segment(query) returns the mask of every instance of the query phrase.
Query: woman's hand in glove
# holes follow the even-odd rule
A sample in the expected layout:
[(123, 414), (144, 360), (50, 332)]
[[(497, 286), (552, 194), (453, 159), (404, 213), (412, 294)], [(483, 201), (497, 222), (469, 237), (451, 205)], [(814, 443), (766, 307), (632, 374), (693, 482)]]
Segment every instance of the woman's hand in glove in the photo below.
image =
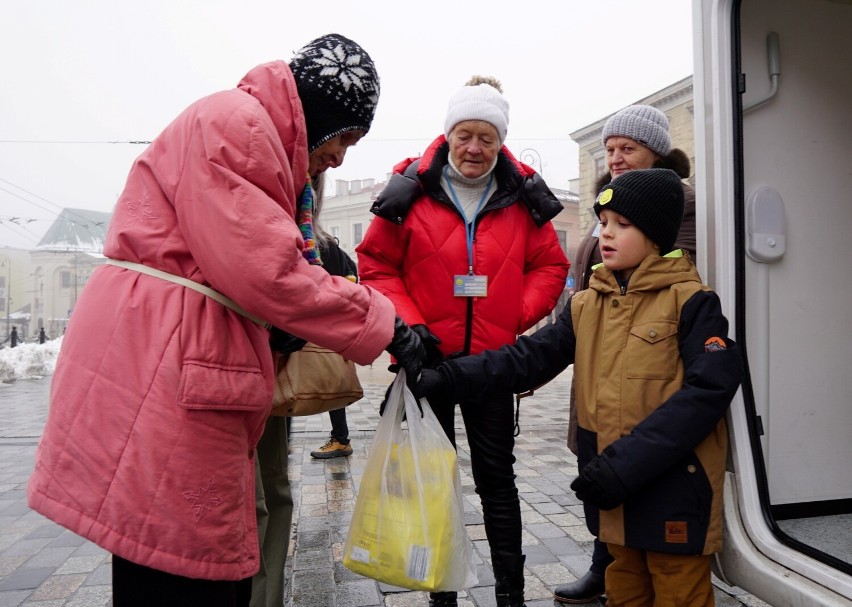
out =
[(406, 383), (411, 388), (415, 385), (420, 375), (425, 357), (425, 350), (420, 338), (398, 315), (395, 320), (393, 337), (386, 349), (406, 371)]
[(431, 332), (425, 324), (415, 324), (410, 327), (420, 338), (424, 346), (425, 354), (424, 366), (431, 369), (435, 368), (444, 358), (443, 354), (437, 346), (442, 341), (438, 337)]

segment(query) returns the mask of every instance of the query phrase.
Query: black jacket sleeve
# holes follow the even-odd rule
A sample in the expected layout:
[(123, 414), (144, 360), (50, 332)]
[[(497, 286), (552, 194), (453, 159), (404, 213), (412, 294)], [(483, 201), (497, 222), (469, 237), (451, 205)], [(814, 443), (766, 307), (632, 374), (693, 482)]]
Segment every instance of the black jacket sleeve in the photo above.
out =
[(456, 400), (463, 400), (472, 395), (507, 392), (519, 393), (534, 389), (552, 380), (574, 360), (575, 346), (575, 337), (571, 320), (570, 306), (566, 306), (555, 322), (544, 327), (529, 336), (521, 336), (514, 345), (504, 346), (497, 350), (488, 350), (477, 355), (452, 359), (442, 363), (451, 379), (452, 391)]
[(349, 255), (342, 250), (336, 240), (319, 240), (320, 256), (323, 262), (323, 267), (329, 274), (339, 276), (357, 276), (357, 269), (356, 265)]

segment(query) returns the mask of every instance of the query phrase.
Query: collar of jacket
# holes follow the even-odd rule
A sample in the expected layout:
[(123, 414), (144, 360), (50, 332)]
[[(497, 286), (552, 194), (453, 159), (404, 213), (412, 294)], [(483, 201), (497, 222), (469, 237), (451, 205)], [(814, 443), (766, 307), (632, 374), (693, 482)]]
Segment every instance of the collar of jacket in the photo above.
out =
[[(663, 256), (655, 255), (650, 255), (644, 259), (630, 277), (627, 292), (632, 293), (643, 291), (657, 291), (669, 287), (673, 284), (692, 281), (701, 282), (700, 277), (694, 265), (682, 250), (678, 249)], [(614, 293), (619, 294), (620, 288), (618, 281), (612, 272), (601, 263), (595, 265), (590, 279), (589, 288), (604, 294)]]
[[(394, 167), (394, 173), (372, 206), (371, 213), (399, 224), (403, 223), (414, 203), (424, 194), (443, 204), (452, 205), (441, 185), (441, 171), (448, 162), (449, 146), (444, 135), (440, 135), (429, 147), (422, 157), (407, 159)], [(483, 213), (509, 206), (519, 201), (524, 204), (537, 226), (541, 227), (556, 216), (564, 208), (539, 175), (531, 167), (519, 162), (504, 145), (500, 150), (494, 171), (497, 182), (497, 189), (483, 209)]]

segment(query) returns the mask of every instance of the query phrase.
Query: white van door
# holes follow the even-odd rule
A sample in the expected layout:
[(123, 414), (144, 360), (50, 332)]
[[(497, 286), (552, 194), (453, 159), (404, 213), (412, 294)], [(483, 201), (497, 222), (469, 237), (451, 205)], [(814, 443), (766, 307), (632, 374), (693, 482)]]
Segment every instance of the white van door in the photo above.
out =
[(852, 605), (852, 270), (852, 69), (852, 0), (694, 0), (695, 54), (696, 184), (700, 247), (699, 268), (705, 280), (718, 291), (747, 362), (747, 377), (730, 410), (731, 455), (726, 482), (726, 544), (718, 562), (717, 575), (776, 606)]

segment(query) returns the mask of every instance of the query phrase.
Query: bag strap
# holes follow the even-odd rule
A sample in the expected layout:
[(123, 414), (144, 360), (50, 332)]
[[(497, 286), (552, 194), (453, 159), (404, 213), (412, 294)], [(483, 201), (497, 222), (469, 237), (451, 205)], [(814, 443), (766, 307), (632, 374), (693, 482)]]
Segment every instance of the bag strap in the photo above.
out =
[(207, 296), (268, 330), (273, 326), (259, 317), (245, 310), (229, 298), (215, 290), (192, 280), (138, 263), (129, 261), (106, 258), (106, 263), (172, 282), (194, 290)]

